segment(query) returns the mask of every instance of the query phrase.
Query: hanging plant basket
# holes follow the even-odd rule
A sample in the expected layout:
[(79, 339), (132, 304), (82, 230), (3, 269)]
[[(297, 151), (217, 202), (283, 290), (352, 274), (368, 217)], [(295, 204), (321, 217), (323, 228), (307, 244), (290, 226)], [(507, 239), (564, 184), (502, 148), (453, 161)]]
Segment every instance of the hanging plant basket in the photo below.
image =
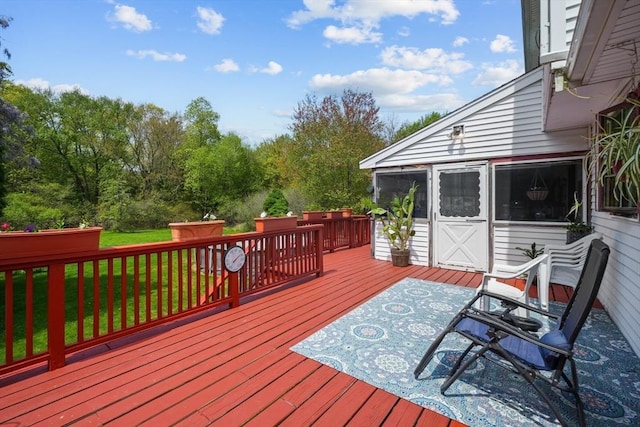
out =
[(532, 189), (526, 192), (527, 196), (530, 200), (537, 201), (541, 201), (546, 199), (549, 193), (549, 191), (545, 189)]
[(548, 189), (544, 180), (537, 169), (536, 169), (532, 178), (529, 189), (526, 193), (529, 199), (535, 201), (541, 201), (546, 199), (549, 193)]

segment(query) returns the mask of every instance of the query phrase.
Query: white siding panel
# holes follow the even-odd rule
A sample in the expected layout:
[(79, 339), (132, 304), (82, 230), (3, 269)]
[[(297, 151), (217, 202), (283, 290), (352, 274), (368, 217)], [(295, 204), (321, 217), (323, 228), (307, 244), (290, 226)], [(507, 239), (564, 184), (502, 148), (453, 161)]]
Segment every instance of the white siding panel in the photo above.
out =
[(449, 139), (450, 127), (428, 135), (399, 151), (378, 162), (376, 167), (384, 167), (472, 160), (557, 153), (580, 152), (588, 149), (587, 130), (568, 130), (550, 133), (542, 133), (541, 112), (542, 93), (541, 82), (537, 81), (513, 94), (466, 117), (455, 123), (464, 125), (465, 135), (463, 141)]
[(640, 355), (640, 221), (631, 219), (618, 217), (602, 212), (593, 212), (592, 223), (597, 231), (603, 234), (604, 240), (611, 248), (611, 253), (600, 292), (599, 297), (609, 315), (625, 336), (636, 354)]
[(511, 265), (517, 265), (529, 261), (529, 258), (525, 256), (522, 252), (516, 249), (517, 247), (530, 248), (531, 244), (535, 242), (538, 249), (548, 244), (564, 244), (566, 241), (566, 230), (564, 227), (525, 225), (495, 225), (493, 231), (493, 244), (494, 264)]
[[(415, 224), (416, 235), (411, 239), (409, 247), (411, 252), (410, 259), (410, 263), (415, 265), (430, 266), (429, 255), (429, 235), (430, 225), (427, 221), (423, 222), (418, 221)], [(374, 258), (380, 260), (391, 261), (390, 245), (387, 239), (381, 231), (382, 227), (381, 223), (377, 220), (376, 224), (374, 237), (375, 241), (374, 245), (375, 247)]]

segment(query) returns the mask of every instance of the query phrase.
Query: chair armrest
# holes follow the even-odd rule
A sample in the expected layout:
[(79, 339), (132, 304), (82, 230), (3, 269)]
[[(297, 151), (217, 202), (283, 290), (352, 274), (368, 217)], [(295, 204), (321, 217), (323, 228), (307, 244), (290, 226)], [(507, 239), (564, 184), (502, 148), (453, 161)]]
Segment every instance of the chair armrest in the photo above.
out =
[[(526, 309), (537, 313), (549, 318), (556, 320), (561, 316), (544, 310), (543, 308), (539, 308), (533, 305), (530, 305), (524, 302), (499, 294), (481, 289), (473, 300), (475, 301), (477, 299), (484, 296), (504, 302), (506, 304), (513, 305), (514, 309), (518, 307)], [(485, 312), (482, 310), (474, 309), (474, 311), (481, 312)]]
[(506, 265), (495, 265), (493, 271), (489, 273), (485, 273), (485, 277), (500, 279), (506, 279), (517, 278), (525, 273), (535, 269), (543, 262), (547, 260), (548, 256), (547, 254), (543, 254), (524, 264), (514, 266)]

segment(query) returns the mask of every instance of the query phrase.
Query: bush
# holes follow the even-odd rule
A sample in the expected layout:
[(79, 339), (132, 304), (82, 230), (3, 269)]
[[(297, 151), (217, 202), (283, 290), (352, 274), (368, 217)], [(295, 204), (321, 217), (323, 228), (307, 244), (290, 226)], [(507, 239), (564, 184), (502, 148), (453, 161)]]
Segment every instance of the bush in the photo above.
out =
[(283, 193), (281, 189), (273, 189), (268, 195), (263, 204), (263, 211), (269, 216), (282, 216), (286, 215), (289, 211), (289, 204)]

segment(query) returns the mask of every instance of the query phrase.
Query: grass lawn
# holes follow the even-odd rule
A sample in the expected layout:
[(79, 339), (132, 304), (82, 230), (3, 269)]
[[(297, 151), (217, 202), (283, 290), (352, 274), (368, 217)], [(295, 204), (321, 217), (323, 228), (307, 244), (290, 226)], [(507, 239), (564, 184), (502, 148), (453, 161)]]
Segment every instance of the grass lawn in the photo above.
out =
[[(196, 289), (187, 290), (187, 275), (195, 283), (199, 270), (187, 268), (183, 275), (184, 289), (178, 289), (177, 264), (177, 254), (173, 256), (173, 286), (169, 290), (167, 268), (167, 253), (137, 257), (138, 271), (134, 271), (134, 257), (126, 258), (125, 262), (114, 258), (110, 272), (107, 260), (98, 262), (98, 285), (94, 284), (93, 263), (84, 263), (84, 280), (78, 280), (78, 266), (73, 264), (66, 267), (65, 304), (66, 317), (65, 342), (71, 344), (79, 341), (79, 332), (85, 340), (96, 334), (102, 335), (111, 330), (117, 331), (134, 325), (137, 317), (141, 323), (168, 315), (168, 301), (172, 300), (172, 311), (176, 310), (181, 292), (182, 307), (186, 308), (189, 300), (194, 305), (204, 293), (204, 289), (200, 290), (201, 296)], [(28, 292), (33, 294), (33, 353), (38, 354), (47, 350), (47, 268), (33, 269), (33, 288), (27, 291), (25, 271), (15, 271), (13, 277), (13, 354), (15, 360), (27, 355), (26, 301)], [(167, 241), (171, 241), (171, 231), (166, 229), (129, 232), (102, 231), (100, 241), (100, 247), (106, 247)], [(6, 277), (4, 273), (0, 273), (0, 349), (0, 364), (6, 363), (6, 328), (5, 321), (6, 303), (5, 299)], [(77, 318), (80, 305), (84, 312), (80, 333)], [(94, 302), (98, 305), (98, 322), (94, 321)], [(83, 301), (79, 301), (79, 282), (82, 288)], [(133, 300), (137, 287), (140, 297), (138, 301)], [(113, 300), (113, 305), (109, 308), (107, 301)], [(109, 275), (113, 278), (109, 287)], [(140, 279), (136, 285), (134, 278)]]
[(167, 228), (168, 229), (146, 230), (127, 232), (102, 231), (100, 238), (100, 247), (106, 247), (158, 242), (167, 241), (171, 241), (171, 230)]

